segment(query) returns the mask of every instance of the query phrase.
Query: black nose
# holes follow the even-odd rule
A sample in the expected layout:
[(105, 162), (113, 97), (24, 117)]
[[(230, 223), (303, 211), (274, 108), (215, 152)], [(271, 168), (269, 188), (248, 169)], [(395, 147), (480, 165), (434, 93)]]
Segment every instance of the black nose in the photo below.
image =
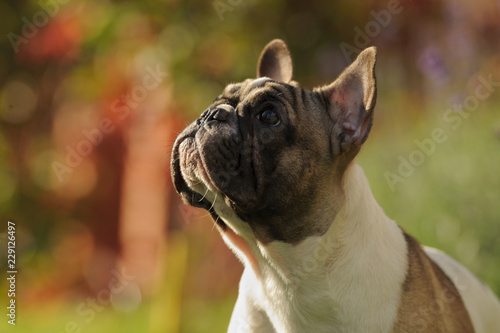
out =
[(209, 109), (203, 112), (201, 116), (201, 121), (205, 123), (213, 120), (214, 121), (225, 122), (229, 120), (231, 115), (235, 111), (233, 107), (229, 105), (224, 104), (211, 109)]
[(224, 122), (228, 120), (229, 118), (230, 112), (225, 109), (221, 108), (217, 108), (214, 112), (213, 111), (209, 117), (209, 120), (213, 120), (212, 119), (217, 121)]

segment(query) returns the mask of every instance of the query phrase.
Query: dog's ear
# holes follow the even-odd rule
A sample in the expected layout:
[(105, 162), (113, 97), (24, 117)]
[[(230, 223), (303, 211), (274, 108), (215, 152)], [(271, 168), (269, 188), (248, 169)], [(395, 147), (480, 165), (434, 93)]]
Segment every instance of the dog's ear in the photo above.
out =
[(268, 43), (264, 48), (260, 56), (257, 68), (257, 77), (268, 77), (276, 81), (287, 83), (292, 80), (293, 72), (293, 67), (291, 55), (285, 42), (279, 39), (275, 39)]
[(328, 104), (328, 111), (335, 124), (333, 129), (332, 138), (334, 145), (335, 153), (342, 153), (354, 146), (359, 148), (365, 141), (372, 126), (373, 112), (376, 100), (376, 80), (375, 76), (376, 48), (371, 47), (364, 50), (350, 66), (344, 70), (342, 74), (331, 84), (320, 89), (320, 93), (322, 93)]

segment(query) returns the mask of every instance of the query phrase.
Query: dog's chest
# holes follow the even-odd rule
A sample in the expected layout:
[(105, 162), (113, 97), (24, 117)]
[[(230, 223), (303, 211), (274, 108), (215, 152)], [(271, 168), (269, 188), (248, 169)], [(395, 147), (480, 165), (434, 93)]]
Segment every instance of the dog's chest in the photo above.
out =
[[(318, 279), (312, 283), (300, 286), (295, 290), (291, 291), (294, 287), (287, 287), (268, 281), (263, 293), (266, 297), (261, 300), (260, 307), (264, 308), (277, 333), (278, 332), (334, 332), (343, 333), (366, 332), (391, 332), (394, 320), (397, 313), (395, 306), (381, 306), (374, 295), (370, 295), (361, 289), (349, 294), (344, 292), (345, 288), (341, 286), (327, 290), (323, 288), (327, 281), (322, 282)], [(346, 280), (343, 285), (349, 284)]]
[[(397, 306), (399, 299), (399, 288), (385, 288), (385, 281), (376, 276), (382, 273), (375, 263), (368, 260), (355, 265), (346, 257), (337, 258), (334, 263), (332, 253), (338, 250), (337, 245), (318, 237), (309, 239), (291, 250), (289, 245), (276, 243), (270, 250), (272, 257), (279, 261), (279, 267), (289, 267), (281, 276), (270, 266), (263, 270), (260, 283), (252, 283), (260, 286), (262, 293), (259, 302), (278, 332), (390, 332), (397, 313)], [(371, 271), (374, 284), (368, 284), (365, 279)]]

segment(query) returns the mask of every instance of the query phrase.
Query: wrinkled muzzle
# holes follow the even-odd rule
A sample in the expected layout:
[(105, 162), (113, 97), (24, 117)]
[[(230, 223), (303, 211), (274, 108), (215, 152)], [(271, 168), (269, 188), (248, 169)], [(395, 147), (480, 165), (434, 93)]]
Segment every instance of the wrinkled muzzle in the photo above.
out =
[(186, 203), (196, 207), (207, 209), (218, 223), (225, 226), (218, 218), (213, 208), (213, 203), (207, 197), (208, 193), (214, 194), (217, 198), (233, 204), (235, 200), (241, 200), (240, 196), (243, 195), (245, 186), (244, 181), (248, 181), (249, 173), (244, 170), (249, 168), (243, 165), (244, 161), (241, 157), (241, 144), (242, 140), (236, 111), (231, 105), (223, 104), (207, 110), (181, 133), (175, 142), (172, 153), (171, 164), (171, 170), (174, 187)]

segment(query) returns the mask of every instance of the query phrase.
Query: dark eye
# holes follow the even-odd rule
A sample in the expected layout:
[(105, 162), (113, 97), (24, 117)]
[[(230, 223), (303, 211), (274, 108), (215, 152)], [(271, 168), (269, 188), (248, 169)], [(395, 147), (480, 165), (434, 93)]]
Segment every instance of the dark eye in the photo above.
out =
[(257, 115), (257, 119), (264, 124), (270, 126), (276, 126), (280, 123), (280, 119), (276, 111), (272, 109), (265, 109)]

